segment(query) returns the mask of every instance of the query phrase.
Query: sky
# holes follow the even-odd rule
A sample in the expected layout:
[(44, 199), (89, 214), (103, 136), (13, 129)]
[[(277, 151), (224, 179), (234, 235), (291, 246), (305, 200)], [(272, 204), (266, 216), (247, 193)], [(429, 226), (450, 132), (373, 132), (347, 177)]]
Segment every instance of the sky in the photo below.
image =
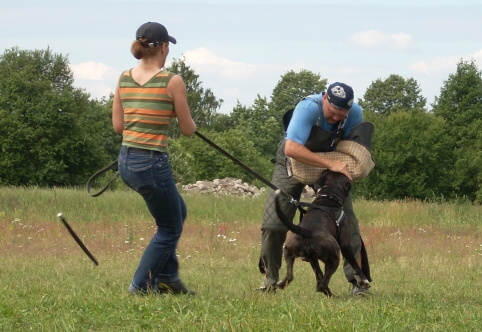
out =
[(138, 62), (129, 51), (138, 26), (148, 21), (161, 22), (177, 40), (176, 46), (171, 44), (168, 62), (182, 58), (198, 75), (203, 87), (212, 91), (223, 103), (219, 112), (229, 114), (237, 102), (250, 107), (258, 95), (270, 99), (272, 91), (283, 75), (290, 71), (310, 70), (331, 82), (339, 81), (347, 83), (354, 88), (356, 100), (362, 98), (367, 88), (377, 79), (386, 79), (392, 74), (416, 80), (429, 106), (440, 93), (445, 81), (454, 73), (458, 62), (474, 60), (482, 71), (482, 0), (392, 0), (341, 0), (335, 1), (313, 0), (173, 0), (169, 1), (155, 0), (0, 0), (0, 49), (4, 52), (14, 47), (24, 50), (47, 49), (67, 57), (75, 78), (75, 86), (86, 90), (94, 98), (108, 96), (115, 89), (119, 75), (124, 70), (137, 66)]

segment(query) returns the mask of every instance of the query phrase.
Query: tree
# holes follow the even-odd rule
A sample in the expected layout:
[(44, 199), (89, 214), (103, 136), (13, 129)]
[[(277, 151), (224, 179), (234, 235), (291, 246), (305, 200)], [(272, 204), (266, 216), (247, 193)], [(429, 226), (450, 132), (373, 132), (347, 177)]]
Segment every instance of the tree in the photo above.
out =
[[(174, 157), (181, 156), (185, 159), (181, 162), (172, 163), (173, 171), (177, 181), (181, 183), (187, 183), (194, 180), (212, 180), (217, 178), (232, 177), (241, 179), (248, 182), (254, 182), (254, 177), (238, 165), (205, 142), (201, 138), (194, 136), (195, 137), (178, 139), (171, 146)], [(217, 145), (249, 167), (264, 177), (269, 175), (272, 167), (271, 163), (263, 158), (246, 135), (237, 129), (233, 129), (220, 133), (209, 131), (202, 133)]]
[[(195, 157), (192, 153), (192, 150), (199, 147), (192, 144), (195, 137), (186, 137), (182, 136), (176, 139), (169, 138), (169, 160), (172, 167), (172, 172), (176, 183), (184, 184), (195, 183), (199, 178), (199, 173), (196, 164)], [(207, 167), (207, 165), (203, 165), (202, 167)]]
[(378, 119), (372, 145), (372, 151), (376, 166), (367, 178), (355, 184), (355, 194), (380, 199), (402, 199), (406, 198), (429, 199), (442, 195), (446, 197), (452, 196), (449, 173), (452, 166), (453, 156), (450, 146), (450, 138), (446, 136), (443, 120), (421, 110), (414, 109), (401, 112), (396, 112)]
[(363, 100), (359, 99), (358, 103), (364, 110), (364, 112), (370, 112), (379, 115), (388, 115), (394, 112), (415, 109), (424, 109), (426, 105), (426, 99), (421, 94), (421, 90), (417, 82), (413, 78), (405, 79), (398, 75), (392, 74), (386, 80), (377, 79), (368, 87), (363, 97)]
[[(210, 127), (214, 116), (224, 100), (221, 99), (217, 99), (214, 95), (211, 89), (206, 89), (202, 87), (202, 81), (199, 80), (199, 75), (196, 74), (194, 70), (185, 63), (185, 57), (178, 60), (174, 60), (167, 69), (181, 76), (186, 84), (188, 105), (189, 104), (192, 116), (199, 129)], [(173, 126), (173, 131), (171, 137), (178, 138), (180, 134), (177, 129), (177, 126)]]
[(481, 165), (482, 155), (482, 82), (482, 73), (478, 68), (475, 61), (462, 61), (458, 62), (456, 73), (449, 75), (442, 88), (440, 96), (436, 98), (433, 107), (433, 113), (446, 121), (446, 134), (451, 137), (453, 150), (456, 156), (456, 160), (452, 170), (453, 178), (453, 189), (458, 195), (467, 197), (472, 200), (482, 201), (477, 198), (482, 196), (482, 169)]
[(233, 118), (232, 118), (231, 114), (216, 113), (212, 115), (211, 121), (211, 125), (210, 129), (216, 132), (223, 132), (234, 128), (235, 127)]
[(252, 141), (256, 150), (269, 159), (273, 157), (278, 143), (282, 136), (282, 132), (280, 129), (280, 124), (281, 120), (277, 119), (270, 114), (269, 109), (269, 104), (265, 98), (258, 95), (251, 107), (246, 107), (239, 104), (234, 108), (231, 114), (232, 122), (235, 123), (235, 128), (239, 130)]
[(288, 110), (295, 107), (301, 99), (309, 95), (318, 94), (325, 90), (327, 85), (327, 79), (322, 79), (320, 75), (304, 69), (303, 69), (298, 72), (291, 70), (281, 76), (281, 78), (273, 90), (271, 97), (271, 101), (270, 105), (271, 115), (281, 120), (284, 113)]
[(103, 138), (109, 136), (104, 133), (97, 133), (93, 128), (104, 128), (109, 119), (105, 117), (105, 103), (89, 100), (90, 95), (79, 89), (73, 87), (73, 74), (70, 69), (67, 58), (59, 54), (55, 54), (49, 49), (45, 50), (25, 51), (13, 48), (4, 52), (0, 59), (0, 70), (4, 78), (0, 81), (0, 146), (2, 154), (0, 161), (0, 185), (21, 185), (58, 186), (77, 185), (82, 183), (95, 171), (106, 164), (109, 159), (106, 154)]
[(462, 60), (458, 63), (456, 73), (450, 74), (441, 90), (440, 96), (435, 98), (433, 109), (434, 114), (445, 119), (450, 126), (452, 126), (451, 132), (459, 138), (465, 137), (470, 130), (468, 125), (482, 118), (482, 72), (479, 70), (475, 61), (466, 62)]

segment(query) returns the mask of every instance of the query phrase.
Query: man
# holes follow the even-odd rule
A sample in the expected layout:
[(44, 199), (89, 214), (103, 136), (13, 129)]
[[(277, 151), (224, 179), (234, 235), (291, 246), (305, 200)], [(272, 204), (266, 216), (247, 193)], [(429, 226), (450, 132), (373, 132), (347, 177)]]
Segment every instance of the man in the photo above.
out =
[[(354, 93), (352, 88), (344, 83), (337, 82), (330, 85), (326, 91), (318, 95), (311, 95), (301, 100), (292, 113), (291, 120), (283, 118), (286, 129), (285, 138), (280, 142), (276, 157), (275, 168), (272, 179), (272, 184), (298, 201), (305, 185), (287, 176), (285, 165), (285, 157), (287, 156), (305, 164), (329, 169), (329, 170), (342, 173), (352, 180), (347, 163), (319, 156), (313, 152), (325, 152), (332, 151), (338, 140), (348, 138), (354, 128), (363, 121), (363, 115), (361, 107), (354, 102)], [(265, 205), (262, 226), (262, 244), (259, 265), (261, 273), (265, 274), (264, 286), (259, 290), (266, 291), (275, 291), (282, 259), (282, 247), (286, 238), (287, 230), (276, 213), (274, 190), (270, 190)], [(343, 207), (352, 230), (351, 243), (360, 266), (362, 266), (361, 256), (362, 244), (357, 218), (354, 214), (351, 197), (348, 196)], [(346, 278), (352, 285), (352, 294), (356, 296), (368, 294), (368, 290), (358, 287), (355, 280), (353, 268), (345, 260), (344, 269)], [(286, 200), (280, 200), (281, 207), (286, 217), (292, 222), (296, 212), (296, 206)]]

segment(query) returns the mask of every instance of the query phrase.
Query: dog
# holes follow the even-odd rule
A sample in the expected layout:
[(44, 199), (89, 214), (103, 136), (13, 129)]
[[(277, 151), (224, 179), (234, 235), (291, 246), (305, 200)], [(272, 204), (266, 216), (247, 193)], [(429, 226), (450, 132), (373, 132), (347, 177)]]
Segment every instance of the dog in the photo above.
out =
[[(293, 279), (293, 265), (296, 257), (300, 257), (304, 261), (310, 262), (316, 277), (316, 290), (330, 297), (334, 296), (329, 287), (330, 280), (340, 264), (340, 251), (354, 269), (358, 287), (369, 288), (370, 277), (365, 275), (361, 267), (356, 260), (354, 251), (350, 243), (350, 226), (347, 222), (342, 208), (345, 200), (351, 189), (350, 179), (341, 173), (327, 170), (322, 173), (321, 177), (314, 185), (316, 196), (312, 204), (307, 204), (308, 208), (302, 218), (300, 224), (296, 227), (291, 227), (284, 244), (283, 254), (287, 267), (287, 273), (285, 279), (276, 283), (276, 288), (284, 289)], [(276, 201), (276, 209), (279, 216), (286, 226), (290, 223), (281, 211), (278, 201), (279, 196)], [(326, 266), (324, 275), (319, 264), (320, 259)], [(304, 232), (297, 232), (297, 228), (302, 228)]]

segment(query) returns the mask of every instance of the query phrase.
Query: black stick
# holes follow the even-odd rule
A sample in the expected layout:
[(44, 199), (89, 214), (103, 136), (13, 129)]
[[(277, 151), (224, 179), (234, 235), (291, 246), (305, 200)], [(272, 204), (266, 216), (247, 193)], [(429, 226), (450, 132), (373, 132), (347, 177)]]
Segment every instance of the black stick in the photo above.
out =
[(89, 258), (93, 261), (95, 265), (98, 265), (98, 261), (96, 259), (87, 248), (80, 239), (68, 223), (67, 221), (62, 214), (63, 213), (58, 213), (57, 216), (63, 223), (67, 229), (68, 231), (77, 243), (82, 249)]

